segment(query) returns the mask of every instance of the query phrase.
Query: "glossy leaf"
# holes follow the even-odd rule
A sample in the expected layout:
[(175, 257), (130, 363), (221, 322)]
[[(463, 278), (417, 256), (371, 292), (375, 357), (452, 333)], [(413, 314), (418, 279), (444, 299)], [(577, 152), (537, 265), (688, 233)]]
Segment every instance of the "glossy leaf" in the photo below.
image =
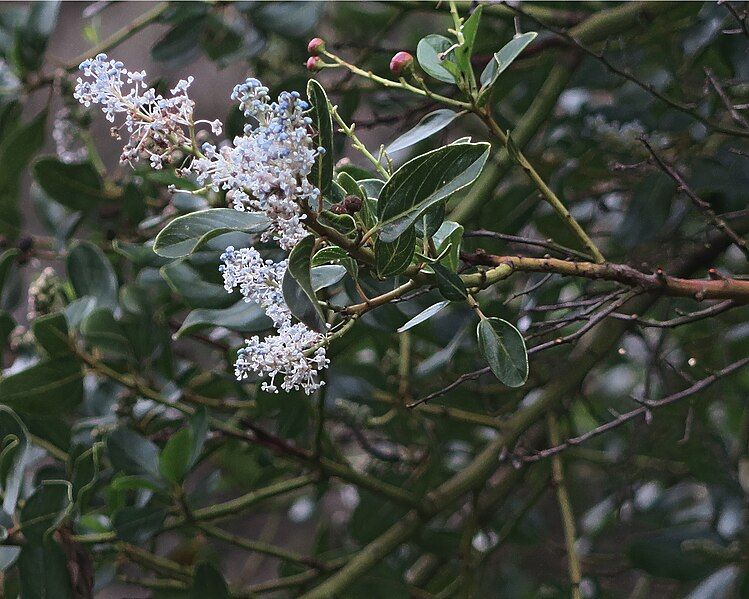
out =
[(197, 308), (225, 308), (237, 302), (237, 294), (231, 294), (227, 292), (223, 285), (207, 281), (201, 277), (199, 272), (183, 260), (177, 260), (162, 267), (160, 271), (162, 276), (172, 290), (180, 296), (189, 306)]
[(312, 267), (310, 272), (312, 288), (316, 292), (320, 290), (334, 285), (342, 280), (346, 273), (346, 268), (342, 265), (324, 265), (322, 266)]
[(73, 210), (87, 211), (96, 207), (98, 203), (104, 199), (103, 183), (101, 177), (95, 167), (90, 163), (68, 164), (51, 157), (45, 157), (38, 160), (34, 165), (33, 170), (34, 178), (47, 195), (64, 206)]
[(446, 127), (462, 114), (449, 109), (438, 109), (425, 115), (414, 127), (394, 140), (391, 144), (386, 147), (386, 151), (391, 155), (415, 144), (442, 130)]
[(248, 333), (261, 331), (269, 328), (272, 324), (270, 320), (265, 314), (264, 310), (256, 304), (241, 299), (231, 307), (223, 309), (197, 309), (190, 312), (179, 329), (174, 335), (175, 339), (183, 336), (189, 333), (209, 327), (220, 327)]
[(440, 261), (445, 266), (454, 272), (457, 271), (460, 261), (460, 252), (464, 228), (460, 224), (453, 221), (445, 221), (435, 233), (433, 237), (438, 254), (442, 254), (449, 244), (450, 249)]
[(316, 143), (320, 147), (324, 148), (324, 153), (317, 155), (310, 177), (312, 181), (324, 196), (328, 194), (333, 178), (333, 128), (328, 99), (325, 90), (317, 80), (310, 79), (307, 85), (307, 95), (313, 109), (311, 113), (314, 128), (318, 135)]
[(70, 280), (79, 298), (88, 296), (93, 297), (97, 300), (97, 306), (115, 309), (118, 303), (118, 283), (116, 274), (110, 262), (101, 250), (95, 245), (89, 242), (82, 242), (72, 249), (67, 258), (67, 269)]
[(27, 428), (14, 412), (6, 406), (0, 405), (0, 489), (3, 495), (2, 509), (7, 514), (14, 513), (23, 480), (25, 468), (29, 458), (29, 445)]
[(107, 447), (109, 459), (115, 469), (129, 474), (144, 475), (155, 477), (159, 477), (159, 451), (157, 446), (150, 440), (127, 428), (118, 428), (107, 437)]
[(300, 241), (292, 250), (289, 256), (287, 270), (284, 276), (282, 285), (284, 299), (291, 312), (297, 319), (316, 331), (323, 332), (327, 330), (323, 313), (316, 297), (311, 278), (311, 260), (315, 242), (315, 238), (311, 234)]
[(45, 535), (55, 529), (63, 520), (72, 504), (71, 484), (67, 481), (57, 480), (47, 480), (42, 482), (35, 492), (26, 502), (20, 514), (20, 520), (23, 527), (24, 535), (31, 543), (40, 543)]
[(414, 227), (410, 227), (405, 233), (396, 238), (393, 242), (386, 242), (381, 239), (377, 239), (374, 246), (375, 256), (375, 265), (378, 276), (382, 278), (401, 273), (410, 265), (415, 252), (416, 233)]
[(453, 52), (448, 53), (447, 57), (441, 60), (440, 55), (449, 49), (454, 44), (451, 40), (441, 35), (431, 34), (420, 40), (417, 46), (417, 59), (421, 67), (427, 74), (440, 81), (447, 83), (456, 83), (460, 78), (458, 66), (453, 62), (454, 54)]
[(0, 402), (16, 411), (38, 415), (60, 415), (70, 412), (83, 399), (83, 371), (79, 362), (73, 359), (52, 358), (48, 361), (43, 361), (0, 380)]
[(438, 302), (427, 308), (409, 320), (397, 330), (398, 333), (402, 333), (427, 320), (439, 312), (450, 303), (448, 299)]
[(71, 345), (72, 342), (69, 336), (66, 317), (61, 313), (55, 313), (36, 318), (31, 326), (37, 343), (47, 356), (54, 357), (66, 356), (72, 354)]
[(480, 77), (482, 88), (489, 89), (494, 85), (500, 74), (504, 71), (537, 36), (537, 32), (528, 32), (514, 38), (509, 42), (493, 56), (493, 60), (488, 63)]
[(481, 353), (487, 361), (492, 371), (498, 380), (509, 387), (518, 387), (523, 385), (527, 379), (528, 373), (528, 359), (523, 336), (513, 325), (504, 320), (492, 317), (480, 320), (477, 329), (478, 344)]
[(439, 202), (444, 201), (456, 192), (468, 186), (479, 176), (488, 157), (490, 147), (488, 143), (466, 143), (439, 148), (410, 160), (398, 169), (384, 187), (377, 204), (377, 211), (381, 227), (379, 237), (382, 241), (391, 242), (412, 225), (421, 214)]
[(437, 287), (441, 295), (446, 299), (452, 301), (461, 301), (467, 299), (467, 290), (459, 275), (450, 270), (446, 267), (439, 263), (435, 263), (430, 266), (434, 270)]
[(249, 233), (256, 233), (264, 231), (269, 225), (269, 219), (264, 215), (259, 213), (238, 211), (230, 208), (216, 208), (195, 212), (175, 218), (156, 236), (153, 249), (158, 255), (169, 258), (178, 258), (186, 256), (197, 250), (212, 238), (227, 232), (238, 231)]
[(25, 599), (74, 599), (71, 587), (70, 577), (67, 567), (67, 558), (62, 548), (53, 538), (46, 538), (37, 543), (30, 543), (24, 546), (18, 560), (18, 565), (21, 588), (21, 596)]
[(192, 451), (192, 434), (190, 428), (184, 428), (174, 434), (170, 437), (160, 455), (159, 462), (160, 473), (167, 479), (173, 483), (180, 483), (189, 470)]

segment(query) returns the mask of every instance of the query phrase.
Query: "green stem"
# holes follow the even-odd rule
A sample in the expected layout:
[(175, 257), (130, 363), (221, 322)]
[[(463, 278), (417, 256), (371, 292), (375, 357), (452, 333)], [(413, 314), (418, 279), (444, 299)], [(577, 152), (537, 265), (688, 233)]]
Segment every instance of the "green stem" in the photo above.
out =
[(352, 142), (352, 146), (366, 157), (375, 167), (378, 171), (386, 180), (390, 178), (390, 174), (383, 166), (380, 162), (366, 147), (359, 139), (354, 132), (355, 125), (348, 126), (338, 112), (337, 107), (329, 104), (331, 114), (339, 126), (341, 130)]

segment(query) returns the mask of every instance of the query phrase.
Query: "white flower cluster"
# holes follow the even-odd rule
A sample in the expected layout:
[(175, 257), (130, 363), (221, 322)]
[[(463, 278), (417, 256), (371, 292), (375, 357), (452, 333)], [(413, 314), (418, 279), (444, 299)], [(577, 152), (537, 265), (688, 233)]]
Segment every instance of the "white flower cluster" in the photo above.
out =
[(232, 145), (219, 148), (207, 142), (202, 148), (205, 158), (195, 160), (191, 167), (197, 174), (200, 183), (211, 186), (215, 191), (226, 189), (236, 209), (262, 212), (270, 217), (272, 224), (264, 239), (275, 237), (282, 249), (290, 249), (307, 234), (302, 225), (303, 216), (299, 204), (316, 202), (321, 192), (307, 180), (317, 155), (325, 149), (315, 147), (310, 129), (311, 119), (303, 114), (308, 107), (297, 92), (282, 92), (276, 102), (271, 102), (267, 88), (256, 79), (250, 78), (234, 88), (232, 99), (237, 100), (246, 117), (254, 118), (256, 125), (245, 125), (244, 135), (235, 137)]
[[(153, 168), (160, 169), (165, 161), (169, 161), (175, 151), (190, 143), (189, 136), (185, 132), (185, 128), (194, 127), (193, 114), (194, 102), (187, 96), (187, 90), (193, 81), (192, 77), (180, 80), (171, 92), (172, 96), (167, 99), (145, 84), (146, 71), (128, 71), (120, 61), (109, 60), (106, 54), (100, 54), (81, 63), (80, 68), (86, 80), (78, 77), (74, 97), (87, 107), (93, 104), (100, 104), (108, 120), (114, 123), (116, 114), (124, 113), (124, 126), (129, 134), (129, 139), (122, 152), (121, 161), (127, 162), (143, 158), (149, 159)], [(112, 128), (112, 134), (119, 137), (118, 128)]]
[(219, 268), (223, 275), (225, 287), (229, 292), (238, 287), (246, 300), (258, 303), (266, 312), (279, 334), (260, 339), (258, 335), (246, 340), (246, 346), (238, 351), (238, 356), (235, 366), (235, 374), (239, 380), (246, 378), (251, 371), (263, 377), (268, 376), (270, 380), (262, 384), (262, 390), (277, 393), (278, 387), (275, 380), (278, 375), (283, 375), (282, 390), (287, 391), (302, 389), (309, 395), (325, 383), (319, 380), (319, 371), (327, 367), (329, 363), (323, 345), (325, 337), (301, 323), (293, 323), (291, 313), (284, 300), (281, 286), (287, 265), (287, 260), (276, 263), (270, 260), (263, 260), (255, 248), (244, 248), (236, 250), (230, 245), (221, 257), (223, 263)]

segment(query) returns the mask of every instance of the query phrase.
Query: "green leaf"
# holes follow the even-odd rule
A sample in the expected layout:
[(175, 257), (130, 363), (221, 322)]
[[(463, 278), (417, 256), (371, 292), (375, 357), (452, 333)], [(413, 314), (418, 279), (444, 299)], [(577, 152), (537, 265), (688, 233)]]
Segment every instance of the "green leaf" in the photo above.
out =
[(37, 343), (49, 357), (58, 357), (71, 355), (72, 351), (68, 330), (67, 321), (63, 313), (56, 313), (42, 316), (34, 320), (32, 324), (32, 329)]
[(439, 312), (450, 303), (448, 299), (438, 302), (427, 308), (409, 320), (397, 330), (398, 333), (402, 333), (427, 320)]
[(7, 514), (13, 514), (16, 506), (24, 476), (25, 468), (29, 458), (29, 445), (27, 428), (14, 412), (6, 406), (0, 405), (0, 489), (3, 495), (2, 509)]
[(487, 361), (496, 378), (509, 387), (518, 387), (523, 385), (527, 379), (528, 373), (528, 359), (523, 336), (510, 322), (497, 318), (487, 318), (480, 321), (477, 328), (478, 345), (481, 353)]
[(486, 66), (480, 77), (480, 81), (483, 90), (487, 90), (491, 88), (497, 80), (500, 74), (504, 71), (537, 36), (537, 32), (528, 32), (514, 38), (495, 54), (492, 60)]
[(98, 308), (91, 312), (82, 322), (80, 328), (82, 334), (88, 343), (100, 350), (109, 357), (129, 359), (134, 356), (133, 348), (121, 324), (114, 317), (111, 311), (105, 308)]
[(51, 157), (43, 157), (36, 162), (33, 167), (34, 178), (47, 195), (61, 204), (73, 210), (87, 211), (95, 208), (104, 196), (103, 182), (96, 168), (89, 162), (77, 164), (67, 164)]
[(270, 221), (264, 214), (238, 211), (230, 208), (215, 208), (191, 213), (172, 220), (157, 236), (154, 243), (153, 249), (156, 254), (169, 258), (179, 258), (189, 255), (212, 238), (225, 233), (235, 231), (240, 231), (248, 233), (256, 233), (264, 231), (269, 226)]
[(467, 299), (467, 290), (460, 276), (439, 263), (435, 263), (430, 266), (434, 271), (438, 290), (445, 299), (452, 301), (461, 301)]
[(355, 280), (358, 279), (358, 265), (354, 259), (349, 256), (347, 252), (338, 246), (327, 246), (318, 251), (313, 257), (311, 263), (314, 272), (315, 267), (327, 264), (331, 262), (338, 261), (344, 266), (349, 273)]
[(206, 22), (200, 38), (200, 46), (209, 58), (213, 61), (218, 61), (241, 51), (243, 46), (244, 39), (240, 33), (212, 13), (205, 20)]
[(440, 81), (454, 84), (460, 81), (460, 72), (457, 66), (453, 61), (454, 53), (452, 50), (444, 59), (440, 59), (440, 55), (448, 50), (453, 44), (452, 40), (440, 35), (433, 34), (427, 36), (420, 40), (417, 46), (417, 59), (421, 67), (427, 74)]
[(314, 236), (308, 235), (293, 248), (288, 259), (288, 267), (283, 279), (282, 287), (284, 299), (292, 314), (299, 320), (315, 331), (323, 332), (327, 330), (324, 316), (315, 294), (311, 279), (311, 260), (315, 242)]
[(157, 446), (150, 440), (127, 428), (119, 428), (111, 433), (107, 439), (107, 445), (108, 455), (113, 467), (117, 470), (130, 474), (151, 476), (158, 478), (160, 472), (159, 465), (159, 451)]
[(15, 297), (17, 293), (15, 282), (17, 271), (17, 265), (16, 260), (19, 252), (16, 248), (12, 248), (5, 251), (0, 254), (0, 309), (7, 310), (12, 310), (15, 306)]
[(192, 434), (190, 428), (184, 428), (174, 434), (170, 437), (160, 455), (159, 462), (160, 471), (163, 476), (172, 483), (179, 484), (188, 472), (190, 465), (190, 459), (192, 451)]
[(34, 493), (26, 502), (20, 514), (20, 519), (23, 529), (24, 537), (32, 543), (40, 543), (47, 534), (57, 528), (66, 516), (72, 504), (72, 496), (71, 485), (68, 481), (58, 480), (44, 480)]
[(132, 243), (119, 240), (114, 240), (112, 244), (114, 251), (123, 256), (135, 265), (139, 267), (159, 267), (168, 263), (169, 259), (157, 255), (154, 251), (152, 245)]
[(457, 271), (460, 261), (460, 251), (464, 227), (458, 223), (453, 221), (445, 221), (435, 233), (433, 237), (436, 247), (438, 255), (441, 255), (446, 248), (450, 246), (449, 252), (439, 262), (454, 272)]
[(405, 232), (390, 243), (377, 239), (374, 246), (375, 256), (375, 265), (376, 271), (379, 277), (383, 278), (403, 272), (410, 264), (415, 252), (416, 235), (414, 227), (410, 227)]
[(310, 272), (312, 288), (316, 292), (320, 290), (336, 284), (346, 275), (346, 268), (342, 265), (323, 265), (325, 266), (312, 267)]
[(447, 127), (450, 123), (463, 114), (444, 108), (429, 113), (423, 117), (413, 128), (396, 138), (391, 144), (386, 147), (386, 152), (391, 155), (395, 153), (411, 146), (425, 139)]
[(471, 61), (471, 57), (473, 53), (473, 49), (482, 13), (482, 5), (479, 5), (462, 25), (462, 31), (464, 42), (460, 47), (455, 50), (456, 60), (462, 71), (468, 76), (472, 70)]
[(480, 174), (489, 154), (490, 145), (486, 143), (464, 143), (440, 148), (419, 156), (407, 162), (397, 170), (383, 188), (377, 204), (377, 211), (381, 228), (379, 236), (382, 241), (391, 242), (399, 236), (414, 223), (419, 216), (431, 207), (471, 184)]
[(97, 306), (115, 309), (118, 303), (118, 284), (116, 274), (111, 264), (100, 248), (89, 242), (82, 242), (70, 251), (67, 258), (67, 269), (69, 278), (76, 293), (79, 298), (87, 296), (96, 298)]
[(362, 199), (366, 199), (366, 193), (359, 184), (360, 183), (347, 172), (339, 172), (337, 176), (337, 183), (343, 188), (347, 194), (357, 196)]
[(201, 454), (207, 437), (208, 429), (208, 417), (206, 407), (200, 406), (190, 419), (190, 427), (192, 443), (189, 462), (190, 467), (194, 466), (197, 462)]
[(38, 543), (28, 543), (23, 547), (18, 561), (18, 565), (21, 588), (21, 598), (26, 599), (73, 599), (70, 577), (67, 567), (67, 558), (63, 550), (53, 538), (46, 538)]
[(55, 358), (51, 360), (40, 362), (26, 369), (0, 380), (0, 403), (8, 406), (17, 411), (39, 415), (59, 415), (70, 412), (83, 398), (83, 371), (80, 364), (76, 360)]
[(224, 309), (198, 309), (190, 312), (179, 329), (174, 335), (175, 340), (186, 334), (208, 327), (221, 327), (240, 332), (258, 332), (269, 328), (272, 324), (270, 320), (265, 314), (264, 310), (256, 304), (241, 299), (231, 307)]
[(154, 60), (161, 62), (170, 62), (188, 58), (192, 55), (198, 47), (197, 40), (201, 34), (207, 22), (206, 17), (200, 16), (186, 19), (178, 23), (173, 27), (161, 38), (156, 43), (151, 49), (151, 55)]
[(160, 273), (171, 289), (175, 291), (189, 306), (199, 308), (225, 308), (235, 303), (237, 299), (236, 294), (231, 294), (220, 284), (208, 282), (201, 277), (198, 271), (181, 259), (161, 267)]
[(189, 599), (230, 599), (228, 587), (221, 574), (214, 566), (207, 562), (199, 562), (195, 568), (194, 577), (192, 587), (189, 593)]
[(309, 79), (307, 86), (307, 96), (313, 109), (310, 115), (313, 121), (313, 127), (318, 133), (317, 145), (325, 149), (324, 153), (317, 155), (310, 177), (315, 186), (319, 188), (323, 196), (327, 196), (333, 179), (333, 128), (328, 99), (325, 90), (317, 80)]

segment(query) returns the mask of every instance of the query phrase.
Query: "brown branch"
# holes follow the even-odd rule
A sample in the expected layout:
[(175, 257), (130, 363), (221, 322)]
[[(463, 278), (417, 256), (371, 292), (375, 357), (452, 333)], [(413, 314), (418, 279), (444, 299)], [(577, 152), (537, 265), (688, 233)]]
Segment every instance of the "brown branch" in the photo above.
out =
[(749, 260), (749, 248), (745, 239), (738, 235), (726, 222), (726, 221), (716, 214), (710, 203), (699, 197), (688, 185), (680, 173), (664, 159), (658, 155), (646, 139), (641, 138), (641, 141), (657, 164), (668, 176), (672, 178), (677, 185), (677, 189), (683, 192), (702, 213), (710, 223), (729, 237), (733, 243), (737, 245)]
[(704, 309), (670, 319), (661, 321), (642, 318), (635, 314), (612, 313), (611, 317), (616, 319), (634, 322), (641, 326), (657, 328), (673, 328), (714, 316), (722, 313), (736, 306), (734, 302), (730, 300), (726, 300)]
[(624, 264), (581, 262), (563, 260), (555, 258), (536, 258), (517, 256), (497, 256), (478, 251), (472, 254), (466, 253), (461, 254), (462, 259), (469, 263), (496, 267), (502, 265), (509, 266), (513, 271), (554, 273), (560, 275), (612, 281), (640, 289), (665, 295), (681, 297), (690, 297), (699, 301), (707, 299), (730, 299), (740, 303), (749, 302), (749, 281), (731, 278), (707, 279), (689, 279), (671, 276), (659, 269), (653, 274), (648, 274)]
[(618, 416), (614, 419), (583, 434), (569, 439), (553, 447), (522, 457), (523, 462), (535, 462), (556, 455), (569, 447), (576, 446), (604, 433), (614, 429), (640, 416), (645, 416), (653, 410), (670, 405), (705, 389), (721, 378), (727, 376), (749, 364), (749, 356), (735, 362), (724, 368), (697, 382), (688, 388), (659, 400), (637, 400), (642, 404), (639, 408)]

